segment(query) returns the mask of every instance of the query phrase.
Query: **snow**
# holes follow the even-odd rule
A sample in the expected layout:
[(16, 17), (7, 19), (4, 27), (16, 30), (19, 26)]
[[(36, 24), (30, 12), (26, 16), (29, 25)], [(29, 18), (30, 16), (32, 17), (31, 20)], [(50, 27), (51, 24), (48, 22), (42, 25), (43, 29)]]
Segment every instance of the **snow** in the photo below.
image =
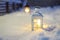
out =
[[(15, 12), (10, 14), (7, 14), (3, 16), (0, 16), (0, 40), (60, 40), (60, 26), (59, 28), (60, 24), (60, 18), (59, 20), (60, 16), (60, 6), (56, 6), (52, 8), (50, 7), (44, 8), (40, 8), (40, 13), (42, 13), (44, 17), (43, 20), (44, 24), (47, 24), (52, 25), (57, 27), (52, 31), (51, 32), (47, 31), (46, 31), (42, 29), (36, 31), (32, 31), (31, 28), (32, 28), (31, 25), (31, 17), (32, 13), (34, 12), (31, 12), (31, 14), (25, 13), (22, 11)], [(33, 8), (32, 11), (34, 10)]]

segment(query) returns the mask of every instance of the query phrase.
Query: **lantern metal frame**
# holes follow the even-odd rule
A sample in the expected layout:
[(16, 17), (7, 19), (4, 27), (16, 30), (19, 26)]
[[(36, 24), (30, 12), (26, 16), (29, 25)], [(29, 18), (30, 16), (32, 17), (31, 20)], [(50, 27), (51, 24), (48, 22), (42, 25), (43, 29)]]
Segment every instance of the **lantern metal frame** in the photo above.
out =
[(41, 28), (43, 28), (43, 15), (42, 14), (38, 12), (37, 14), (33, 14), (32, 17), (32, 31), (34, 31), (34, 22), (33, 22), (35, 18), (37, 19), (41, 19)]

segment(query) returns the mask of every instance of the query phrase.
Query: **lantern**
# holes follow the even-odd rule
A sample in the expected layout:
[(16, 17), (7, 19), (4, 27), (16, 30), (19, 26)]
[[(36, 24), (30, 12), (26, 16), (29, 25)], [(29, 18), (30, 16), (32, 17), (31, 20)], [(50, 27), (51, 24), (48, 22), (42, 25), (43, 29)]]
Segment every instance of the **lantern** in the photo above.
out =
[(43, 27), (43, 15), (40, 13), (36, 13), (38, 14), (33, 14), (32, 17), (32, 31), (34, 30), (41, 29), (39, 28)]
[(24, 8), (24, 11), (27, 13), (31, 12), (30, 11), (30, 5), (29, 7), (28, 2)]

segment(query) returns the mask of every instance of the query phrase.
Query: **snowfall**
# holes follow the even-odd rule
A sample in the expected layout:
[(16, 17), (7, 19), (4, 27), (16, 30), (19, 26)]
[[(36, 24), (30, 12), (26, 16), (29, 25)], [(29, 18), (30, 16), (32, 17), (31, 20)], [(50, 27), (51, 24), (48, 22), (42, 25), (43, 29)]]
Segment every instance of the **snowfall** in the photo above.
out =
[(32, 29), (31, 22), (32, 18), (31, 17), (34, 12), (34, 9), (31, 9), (31, 13), (25, 13), (23, 10), (23, 9), (19, 11), (8, 14), (4, 15), (5, 16), (0, 16), (0, 40), (60, 40), (60, 26), (59, 28), (60, 24), (60, 6), (56, 6), (52, 8), (50, 7), (40, 8), (39, 10), (40, 12), (43, 16), (43, 22), (44, 24), (48, 24), (48, 25), (53, 27), (53, 26), (57, 27), (53, 30), (52, 31), (48, 31), (41, 29), (34, 31), (30, 30)]

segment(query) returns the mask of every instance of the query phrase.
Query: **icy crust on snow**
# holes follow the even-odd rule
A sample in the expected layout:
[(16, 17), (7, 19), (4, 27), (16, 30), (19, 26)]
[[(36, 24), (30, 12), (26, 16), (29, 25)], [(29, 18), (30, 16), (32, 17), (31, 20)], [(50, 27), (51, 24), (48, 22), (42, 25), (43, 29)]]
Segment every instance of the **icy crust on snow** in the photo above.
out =
[[(51, 32), (43, 30), (44, 31), (39, 30), (41, 31), (31, 31), (31, 15), (33, 13), (32, 11), (31, 14), (27, 14), (25, 14), (22, 10), (21, 12), (17, 12), (9, 14), (2, 16), (0, 16), (0, 40), (60, 40), (60, 26), (59, 28), (60, 24), (60, 6), (57, 6), (52, 8), (50, 7), (44, 8), (40, 8), (40, 13), (42, 13), (44, 17), (43, 20), (44, 23), (47, 24), (52, 25), (57, 27), (52, 31)], [(33, 9), (31, 10), (33, 11)]]

